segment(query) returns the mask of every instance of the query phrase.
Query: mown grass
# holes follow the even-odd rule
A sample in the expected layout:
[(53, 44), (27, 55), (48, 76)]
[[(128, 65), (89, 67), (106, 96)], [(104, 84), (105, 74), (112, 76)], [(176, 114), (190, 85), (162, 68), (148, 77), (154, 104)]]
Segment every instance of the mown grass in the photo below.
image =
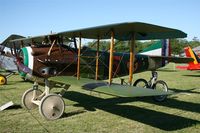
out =
[[(125, 132), (123, 133), (136, 132), (166, 132), (170, 131), (175, 132), (200, 132), (200, 71), (187, 71), (175, 70), (173, 64), (169, 64), (168, 66), (158, 70), (159, 75), (159, 79), (166, 81), (170, 89), (178, 93), (171, 95), (166, 101), (159, 103), (154, 101), (150, 98), (119, 98), (102, 94), (100, 94), (83, 90), (76, 86), (72, 86), (64, 96), (64, 100), (66, 104), (65, 112), (62, 118), (54, 121), (48, 121), (40, 116), (38, 109), (36, 109), (29, 111), (21, 107), (21, 97), (24, 91), (32, 86), (32, 83), (27, 82), (23, 82), (21, 78), (17, 75), (13, 76), (8, 79), (8, 84), (4, 86), (0, 86), (0, 105), (12, 100), (16, 105), (11, 108), (0, 112), (0, 133), (11, 132), (53, 132), (51, 133), (60, 132), (74, 133), (79, 132), (101, 132), (118, 133)], [(145, 72), (143, 73), (135, 74), (134, 79), (142, 78), (149, 79), (151, 75), (151, 72)], [(58, 92), (60, 90), (55, 88), (54, 92)], [(115, 80), (117, 83), (119, 80)]]

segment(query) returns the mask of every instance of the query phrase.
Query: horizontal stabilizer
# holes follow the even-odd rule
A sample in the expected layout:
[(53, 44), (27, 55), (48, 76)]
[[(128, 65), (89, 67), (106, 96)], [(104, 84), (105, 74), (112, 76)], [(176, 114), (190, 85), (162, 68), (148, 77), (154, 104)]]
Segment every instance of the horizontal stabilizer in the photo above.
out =
[(189, 65), (185, 66), (176, 66), (176, 68), (183, 70), (187, 70), (188, 66)]
[(188, 63), (193, 61), (193, 58), (182, 57), (178, 57), (164, 56), (150, 56), (151, 59), (158, 60), (165, 60), (169, 62), (180, 63)]

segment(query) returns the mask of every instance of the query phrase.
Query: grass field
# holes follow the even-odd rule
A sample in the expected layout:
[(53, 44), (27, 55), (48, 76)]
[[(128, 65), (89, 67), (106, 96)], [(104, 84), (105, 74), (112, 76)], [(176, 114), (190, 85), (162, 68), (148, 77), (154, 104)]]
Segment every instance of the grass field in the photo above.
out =
[[(170, 64), (167, 66), (158, 70), (159, 75), (159, 79), (166, 81), (170, 89), (178, 93), (174, 95), (169, 96), (167, 100), (161, 103), (155, 102), (150, 97), (136, 98), (120, 98), (92, 92), (92, 93), (81, 89), (76, 86), (72, 86), (64, 96), (64, 100), (66, 105), (65, 112), (62, 118), (54, 121), (48, 121), (40, 116), (38, 109), (35, 109), (30, 111), (21, 107), (21, 97), (25, 90), (33, 85), (28, 82), (23, 82), (21, 78), (17, 75), (13, 76), (8, 79), (8, 84), (4, 86), (0, 86), (0, 105), (10, 101), (13, 101), (16, 105), (11, 108), (0, 112), (0, 133), (15, 132), (42, 132), (40, 133), (49, 132), (55, 133), (58, 132), (73, 133), (82, 132), (80, 133), (87, 132), (124, 133), (135, 132), (139, 133), (144, 132), (166, 132), (170, 131), (175, 132), (181, 132), (190, 133), (200, 132), (200, 71), (188, 71), (174, 70), (174, 64)], [(134, 79), (142, 78), (149, 79), (151, 75), (150, 71), (134, 75)], [(52, 91), (57, 92), (61, 89), (57, 88)]]

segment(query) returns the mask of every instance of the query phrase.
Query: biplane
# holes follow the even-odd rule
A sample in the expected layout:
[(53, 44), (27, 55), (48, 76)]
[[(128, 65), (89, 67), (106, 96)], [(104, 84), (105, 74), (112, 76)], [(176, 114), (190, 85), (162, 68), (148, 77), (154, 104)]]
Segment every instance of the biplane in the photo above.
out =
[[(14, 50), (14, 54), (16, 58), (16, 63), (20, 71), (20, 74), (34, 81), (33, 87), (25, 92), (22, 97), (22, 103), (25, 108), (29, 109), (33, 109), (39, 106), (39, 111), (42, 116), (48, 120), (53, 120), (61, 117), (65, 109), (65, 103), (60, 95), (50, 93), (50, 90), (56, 85), (60, 86), (67, 89), (72, 85), (76, 85), (86, 90), (99, 92), (121, 97), (161, 96), (169, 95), (173, 93), (165, 89), (158, 90), (157, 88), (148, 88), (133, 86), (133, 73), (137, 73), (149, 70), (155, 71), (156, 69), (164, 66), (169, 61), (183, 63), (191, 61), (191, 58), (180, 58), (163, 56), (150, 56), (135, 53), (135, 40), (165, 39), (176, 38), (182, 38), (187, 36), (185, 33), (179, 30), (140, 22), (132, 22), (128, 23), (121, 23), (88, 28), (62, 32), (40, 36), (17, 39), (11, 41), (14, 45), (21, 45), (22, 49), (18, 52)], [(115, 44), (120, 41), (125, 41), (129, 42), (130, 52), (118, 53), (120, 52), (114, 52)], [(96, 40), (94, 45), (96, 45), (96, 49), (90, 49), (86, 47), (82, 47), (82, 42), (83, 38)], [(110, 41), (110, 46), (109, 51), (99, 51), (100, 42), (105, 39)], [(120, 83), (113, 83), (113, 78), (121, 77), (122, 76), (129, 75), (129, 80), (127, 85), (122, 78)], [(45, 90), (41, 91), (38, 86), (39, 81), (45, 81)]]
[[(15, 58), (13, 58), (12, 52), (12, 48), (13, 48), (12, 44), (9, 43), (9, 41), (15, 39), (24, 38), (23, 36), (12, 34), (14, 35), (11, 35), (0, 44), (0, 68), (2, 72), (0, 75), (0, 85), (3, 85), (7, 83), (7, 78), (8, 78), (14, 74), (14, 73), (18, 71), (17, 67), (15, 63)], [(19, 47), (15, 49), (20, 49)]]
[(176, 68), (183, 70), (200, 70), (200, 59), (196, 54), (191, 48), (190, 46), (186, 47), (185, 46), (184, 50), (186, 57), (190, 57), (194, 59), (193, 61), (188, 63), (188, 65), (184, 66), (176, 66)]

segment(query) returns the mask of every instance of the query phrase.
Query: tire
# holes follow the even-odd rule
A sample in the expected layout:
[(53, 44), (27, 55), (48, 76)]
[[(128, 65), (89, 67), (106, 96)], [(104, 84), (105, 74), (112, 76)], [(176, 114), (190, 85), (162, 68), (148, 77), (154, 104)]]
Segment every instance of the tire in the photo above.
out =
[[(23, 107), (24, 107), (29, 110), (37, 108), (37, 105), (32, 102), (33, 97), (34, 89), (30, 88), (31, 89), (26, 90), (23, 95), (21, 101), (22, 99), (22, 103)], [(35, 90), (36, 92), (36, 96), (40, 96), (42, 93), (42, 91), (38, 89), (39, 90)]]
[(59, 118), (63, 115), (65, 108), (65, 104), (61, 96), (60, 96), (56, 94), (50, 94), (48, 95), (47, 95), (44, 97), (42, 99), (39, 106), (39, 111), (40, 113), (45, 119), (50, 120), (54, 120)]
[[(167, 82), (161, 81), (163, 80), (160, 80), (156, 81), (157, 82), (153, 85), (153, 89), (159, 90), (167, 92), (168, 91), (168, 87), (166, 83)], [(155, 101), (160, 102), (164, 101), (167, 97), (167, 95), (162, 95), (158, 96), (154, 96), (153, 98)]]
[(138, 79), (134, 82), (133, 86), (139, 87), (148, 88), (148, 82), (144, 79)]
[(7, 83), (7, 79), (4, 75), (0, 74), (0, 85), (6, 85)]

